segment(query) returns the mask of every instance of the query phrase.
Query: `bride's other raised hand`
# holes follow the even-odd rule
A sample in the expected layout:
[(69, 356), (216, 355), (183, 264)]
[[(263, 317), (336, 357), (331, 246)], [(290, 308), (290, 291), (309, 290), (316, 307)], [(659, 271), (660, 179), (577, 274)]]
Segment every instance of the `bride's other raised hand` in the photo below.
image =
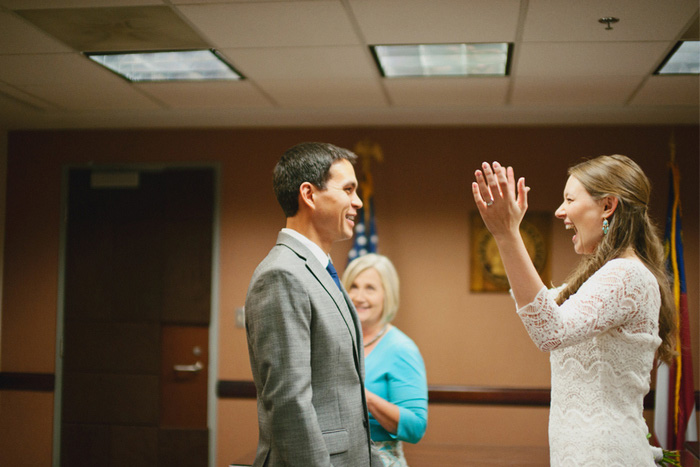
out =
[(484, 162), (481, 169), (475, 171), (475, 180), (472, 184), (472, 189), (475, 202), (481, 216), (490, 232), (496, 237), (509, 234), (519, 234), (519, 226), (527, 210), (527, 194), (530, 188), (525, 185), (525, 180), (522, 176), (516, 183), (513, 167), (504, 167), (499, 163), (494, 161), (492, 165)]

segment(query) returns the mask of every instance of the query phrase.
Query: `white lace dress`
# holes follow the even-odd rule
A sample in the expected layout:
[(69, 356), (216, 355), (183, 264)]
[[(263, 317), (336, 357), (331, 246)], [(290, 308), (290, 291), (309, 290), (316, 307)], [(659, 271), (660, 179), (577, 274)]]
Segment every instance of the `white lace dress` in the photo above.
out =
[(658, 335), (658, 319), (660, 307), (660, 295), (657, 280), (641, 262), (616, 258), (608, 262), (582, 285), (561, 307), (554, 303), (558, 290), (541, 289), (533, 302), (519, 309), (518, 313), (532, 339), (541, 350), (550, 351), (551, 375), (551, 399), (549, 433), (551, 466), (621, 466), (626, 467), (655, 466), (654, 458), (659, 449), (650, 447), (647, 437), (648, 430), (643, 417), (643, 399), (650, 388), (650, 373), (653, 365), (655, 352), (661, 341)]

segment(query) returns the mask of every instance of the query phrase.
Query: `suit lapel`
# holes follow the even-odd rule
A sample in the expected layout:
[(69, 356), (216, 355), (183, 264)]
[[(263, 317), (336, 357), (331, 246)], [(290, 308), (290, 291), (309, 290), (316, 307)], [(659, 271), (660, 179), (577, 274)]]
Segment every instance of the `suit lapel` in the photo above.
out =
[(319, 282), (333, 300), (347, 327), (348, 331), (351, 335), (355, 347), (357, 350), (357, 334), (353, 310), (351, 307), (351, 303), (345, 293), (340, 290), (326, 269), (320, 266), (318, 262), (314, 257), (306, 260), (306, 266)]
[(359, 357), (359, 349), (357, 340), (359, 336), (358, 325), (355, 312), (350, 300), (346, 293), (340, 290), (324, 266), (321, 265), (311, 251), (300, 242), (293, 237), (281, 232), (278, 237), (277, 243), (285, 246), (293, 250), (300, 258), (304, 260), (307, 268), (325, 290), (334, 302), (338, 311), (341, 315), (351, 336), (356, 353)]

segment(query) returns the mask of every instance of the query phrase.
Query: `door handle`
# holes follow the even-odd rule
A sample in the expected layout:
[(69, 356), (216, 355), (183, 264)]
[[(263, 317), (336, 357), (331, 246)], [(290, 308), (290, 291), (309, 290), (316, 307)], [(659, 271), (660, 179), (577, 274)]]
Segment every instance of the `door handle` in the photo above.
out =
[(200, 371), (204, 368), (201, 362), (197, 361), (195, 364), (191, 365), (174, 365), (174, 370), (178, 372), (183, 372), (196, 373)]

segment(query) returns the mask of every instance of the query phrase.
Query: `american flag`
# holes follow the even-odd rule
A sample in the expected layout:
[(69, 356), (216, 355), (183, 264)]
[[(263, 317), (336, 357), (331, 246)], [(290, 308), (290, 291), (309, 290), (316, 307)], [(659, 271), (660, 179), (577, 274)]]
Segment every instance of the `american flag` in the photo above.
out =
[(348, 255), (348, 262), (360, 256), (370, 253), (377, 253), (378, 241), (375, 219), (374, 198), (373, 200), (374, 190), (373, 175), (371, 169), (371, 161), (383, 162), (383, 153), (381, 148), (378, 143), (364, 140), (357, 143), (354, 151), (359, 156), (362, 163), (362, 180), (360, 184), (363, 206), (358, 212), (355, 228), (354, 240), (353, 245)]
[(358, 213), (357, 220), (355, 227), (354, 241), (351, 249), (348, 254), (348, 262), (360, 256), (370, 253), (377, 253), (378, 240), (374, 215), (373, 199), (369, 198), (365, 203)]
[(664, 242), (668, 270), (672, 278), (672, 288), (675, 302), (676, 320), (676, 356), (669, 366), (661, 362), (657, 371), (656, 380), (654, 430), (657, 442), (662, 448), (670, 450), (683, 450), (685, 441), (697, 441), (697, 434), (690, 332), (683, 252), (680, 194), (680, 174), (672, 153), (669, 196)]

